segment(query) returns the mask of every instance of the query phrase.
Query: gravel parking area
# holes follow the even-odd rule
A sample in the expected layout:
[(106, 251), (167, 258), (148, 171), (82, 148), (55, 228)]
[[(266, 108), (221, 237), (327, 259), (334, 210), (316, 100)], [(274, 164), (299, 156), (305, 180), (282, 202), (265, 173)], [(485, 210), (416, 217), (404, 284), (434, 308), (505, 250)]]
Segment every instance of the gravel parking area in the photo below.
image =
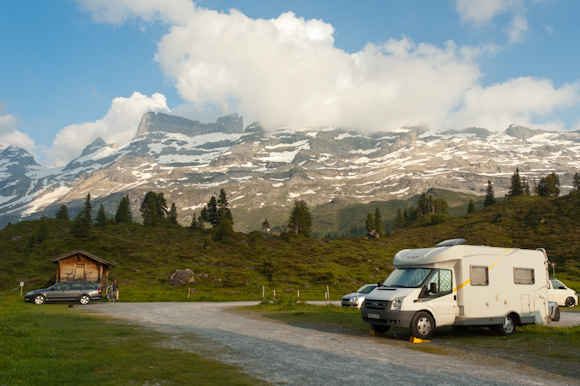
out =
[[(461, 355), (437, 355), (412, 349), (418, 347), (410, 343), (366, 336), (354, 337), (290, 326), (282, 323), (253, 318), (242, 313), (229, 312), (228, 308), (257, 304), (254, 302), (212, 303), (116, 303), (96, 303), (85, 309), (92, 313), (108, 316), (156, 329), (169, 335), (165, 346), (196, 352), (243, 368), (248, 372), (274, 384), (285, 385), (336, 385), (340, 384), (359, 385), (385, 384), (394, 385), (440, 384), (451, 385), (515, 385), (580, 384), (576, 381), (523, 365), (477, 354), (461, 352)], [(562, 327), (574, 320), (580, 323), (580, 312), (562, 312)]]

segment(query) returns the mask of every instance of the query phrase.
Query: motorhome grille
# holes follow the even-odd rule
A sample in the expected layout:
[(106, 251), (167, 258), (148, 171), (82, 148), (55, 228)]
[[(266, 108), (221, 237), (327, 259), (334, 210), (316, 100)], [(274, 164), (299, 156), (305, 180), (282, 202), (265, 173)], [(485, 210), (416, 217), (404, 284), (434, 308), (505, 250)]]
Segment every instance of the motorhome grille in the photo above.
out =
[(390, 308), (390, 301), (369, 300), (367, 300), (369, 299), (365, 300), (365, 308), (369, 309), (378, 310), (385, 310)]

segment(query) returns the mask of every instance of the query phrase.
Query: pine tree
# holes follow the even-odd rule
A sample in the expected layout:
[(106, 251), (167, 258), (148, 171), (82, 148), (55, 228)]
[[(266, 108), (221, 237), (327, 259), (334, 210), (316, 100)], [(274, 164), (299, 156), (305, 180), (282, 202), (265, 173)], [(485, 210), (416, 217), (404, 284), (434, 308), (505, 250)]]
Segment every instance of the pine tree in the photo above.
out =
[(573, 185), (574, 191), (580, 191), (580, 173), (576, 172), (574, 175), (573, 180)]
[(475, 203), (473, 199), (470, 199), (467, 209), (467, 213), (471, 213), (475, 212), (476, 208), (476, 207)]
[(374, 228), (375, 230), (375, 221), (374, 217), (372, 213), (368, 213), (366, 218), (365, 227), (365, 228), (367, 232), (371, 232)]
[(88, 193), (82, 210), (79, 212), (73, 221), (73, 225), (71, 230), (73, 235), (78, 238), (85, 238), (89, 236), (93, 225), (91, 212), (92, 212), (91, 198), (90, 193)]
[(222, 240), (228, 238), (233, 238), (235, 235), (232, 222), (225, 211), (221, 211), (221, 217), (219, 223), (215, 229), (215, 233), (216, 240)]
[(70, 220), (68, 209), (66, 205), (62, 205), (57, 213), (56, 212), (55, 218), (57, 219)]
[(512, 176), (511, 179), (511, 185), (508, 192), (507, 196), (509, 197), (513, 197), (517, 196), (522, 195), (524, 194), (524, 190), (519, 172), (519, 168), (516, 168), (516, 170)]
[(132, 214), (130, 208), (130, 202), (128, 196), (124, 196), (121, 200), (118, 206), (117, 210), (115, 214), (115, 222), (119, 224), (123, 224), (132, 222)]
[(48, 223), (46, 220), (41, 220), (40, 224), (36, 232), (36, 237), (38, 242), (41, 243), (46, 240), (50, 237), (50, 231)]
[(77, 215), (73, 221), (71, 231), (74, 237), (79, 238), (85, 238), (89, 236), (91, 232), (92, 224), (87, 217), (83, 211), (80, 211)]
[(97, 214), (96, 223), (95, 221), (95, 226), (99, 227), (103, 227), (108, 225), (108, 220), (103, 204), (101, 204)]
[(85, 217), (88, 222), (88, 223), (92, 223), (92, 211), (91, 196), (89, 192), (86, 197), (82, 212), (83, 212)]
[(434, 213), (438, 213), (449, 214), (449, 206), (446, 200), (439, 198), (438, 198), (433, 201), (432, 207), (434, 208)]
[[(400, 208), (398, 208), (394, 223), (394, 228), (397, 229), (398, 229), (404, 226), (405, 222), (405, 219), (403, 214)], [(406, 214), (406, 210), (405, 208), (405, 212)]]
[(166, 201), (162, 193), (157, 194), (151, 191), (146, 193), (145, 197), (140, 207), (140, 211), (142, 215), (143, 219), (143, 224), (146, 226), (156, 226), (165, 222), (166, 222), (168, 212), (167, 207)]
[(172, 203), (168, 214), (167, 219), (170, 224), (174, 224), (174, 225), (178, 224), (177, 219), (178, 214), (177, 211), (175, 203)]
[(374, 219), (375, 219), (375, 228), (374, 228), (379, 235), (383, 235), (384, 234), (384, 230), (382, 224), (382, 217), (380, 211), (378, 207), (376, 207)]
[(492, 185), (491, 180), (488, 180), (487, 185), (485, 198), (484, 203), (484, 207), (487, 207), (492, 205), (496, 203), (493, 186)]
[(269, 233), (270, 231), (270, 225), (268, 220), (266, 218), (262, 223), (262, 232), (265, 233)]
[(547, 176), (542, 178), (538, 184), (538, 195), (541, 197), (555, 197), (559, 195), (560, 191), (559, 186), (560, 188), (560, 182), (559, 177), (554, 173), (552, 173)]
[(295, 200), (294, 205), (289, 217), (287, 226), (290, 231), (295, 234), (301, 234), (308, 237), (311, 231), (312, 221), (312, 217), (309, 209), (306, 202), (303, 200)]
[(194, 211), (192, 221), (190, 225), (190, 229), (198, 229), (198, 223), (195, 212)]
[(212, 227), (216, 227), (219, 223), (220, 218), (218, 217), (217, 208), (217, 201), (215, 197), (213, 195), (207, 205), (207, 220), (204, 219), (205, 221), (211, 223)]
[(522, 183), (523, 187), (524, 195), (530, 195), (530, 187), (528, 182), (525, 177), (522, 177)]
[(233, 217), (231, 211), (228, 207), (228, 203), (226, 193), (224, 189), (222, 189), (221, 188), (219, 197), (217, 201), (217, 213), (216, 213), (218, 220), (218, 224), (220, 220), (221, 222), (222, 214), (223, 213), (225, 213), (225, 215), (232, 223), (233, 225)]

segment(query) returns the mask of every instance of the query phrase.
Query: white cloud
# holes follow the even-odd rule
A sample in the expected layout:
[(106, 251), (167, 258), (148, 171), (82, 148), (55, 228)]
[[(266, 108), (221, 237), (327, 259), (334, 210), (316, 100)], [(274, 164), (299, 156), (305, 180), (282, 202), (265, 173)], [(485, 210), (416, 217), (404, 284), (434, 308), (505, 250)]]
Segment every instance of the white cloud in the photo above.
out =
[(503, 13), (510, 11), (520, 5), (523, 0), (456, 0), (456, 10), (458, 13), (462, 22), (472, 24), (478, 27), (490, 22), (495, 17)]
[[(195, 7), (186, 17), (178, 18), (171, 13), (163, 14), (148, 1), (144, 6), (124, 0), (122, 9), (115, 17), (115, 7), (109, 8), (100, 2), (99, 14), (110, 14), (109, 20), (118, 22), (133, 17), (158, 18), (168, 23), (168, 32), (159, 42), (156, 57), (162, 71), (175, 86), (186, 103), (179, 111), (197, 111), (210, 110), (225, 113), (235, 112), (256, 118), (269, 127), (287, 124), (294, 126), (350, 126), (371, 131), (392, 129), (411, 124), (422, 124), (437, 130), (478, 125), (494, 130), (504, 130), (510, 123), (558, 125), (540, 120), (559, 108), (566, 108), (578, 103), (578, 84), (565, 84), (556, 89), (547, 79), (521, 78), (486, 87), (482, 85), (478, 58), (498, 51), (498, 46), (458, 47), (451, 41), (441, 47), (425, 43), (416, 44), (408, 38), (392, 39), (383, 44), (369, 44), (361, 51), (351, 54), (334, 47), (334, 28), (329, 24), (317, 19), (305, 20), (289, 12), (271, 20), (251, 19), (235, 9), (226, 14)], [(456, 2), (465, 21), (482, 23), (507, 10), (516, 9), (520, 2), (513, 0), (498, 0), (487, 2)], [(511, 30), (513, 42), (522, 38), (528, 27), (524, 16), (514, 22)], [(135, 13), (129, 13), (134, 5)]]
[(475, 86), (465, 93), (464, 104), (458, 112), (452, 116), (449, 125), (457, 127), (475, 126), (487, 128), (491, 130), (503, 130), (512, 123), (532, 126), (540, 126), (550, 129), (563, 129), (562, 124), (558, 122), (549, 122), (539, 125), (533, 120), (538, 116), (544, 116), (559, 108), (568, 108), (578, 104), (580, 100), (579, 92), (580, 88), (580, 83), (564, 85), (557, 90), (549, 80), (529, 77), (522, 77), (486, 87)]
[(107, 23), (118, 24), (134, 18), (139, 18), (145, 21), (150, 22), (159, 20), (173, 24), (185, 23), (189, 20), (194, 9), (194, 4), (188, 0), (117, 0), (113, 1), (109, 0), (75, 0), (85, 11), (89, 11), (96, 21)]
[(149, 97), (138, 92), (134, 92), (129, 98), (118, 97), (113, 100), (110, 108), (105, 117), (94, 122), (89, 122), (67, 126), (57, 134), (51, 149), (46, 151), (49, 158), (57, 165), (65, 164), (74, 158), (79, 156), (84, 148), (100, 136), (108, 144), (118, 143), (119, 147), (130, 142), (136, 133), (141, 119), (145, 113), (150, 111), (159, 112), (169, 112), (165, 98), (162, 94), (156, 93)]
[(526, 34), (531, 31), (527, 18), (524, 16), (526, 1), (528, 4), (531, 0), (487, 0), (483, 1), (463, 0), (456, 0), (456, 10), (462, 22), (480, 28), (489, 23), (496, 17), (505, 13), (513, 13), (514, 16), (510, 23), (504, 28), (507, 38), (508, 45), (521, 43), (524, 39)]
[(526, 34), (530, 30), (526, 16), (520, 15), (516, 15), (510, 24), (507, 29), (508, 37), (508, 41), (511, 45), (519, 43), (523, 41)]
[(19, 120), (15, 116), (11, 115), (0, 115), (0, 146), (5, 146), (12, 145), (20, 147), (25, 149), (28, 151), (33, 151), (36, 146), (34, 141), (26, 134), (18, 130)]

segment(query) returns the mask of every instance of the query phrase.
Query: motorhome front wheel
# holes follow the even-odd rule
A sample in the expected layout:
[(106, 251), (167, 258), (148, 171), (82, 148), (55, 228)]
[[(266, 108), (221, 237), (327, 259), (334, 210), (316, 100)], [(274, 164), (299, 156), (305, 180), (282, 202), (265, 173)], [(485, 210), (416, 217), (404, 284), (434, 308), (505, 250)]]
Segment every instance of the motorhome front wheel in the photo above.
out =
[(429, 339), (435, 330), (435, 322), (432, 316), (427, 312), (421, 311), (416, 313), (411, 322), (410, 328), (412, 336), (414, 336), (420, 339)]

